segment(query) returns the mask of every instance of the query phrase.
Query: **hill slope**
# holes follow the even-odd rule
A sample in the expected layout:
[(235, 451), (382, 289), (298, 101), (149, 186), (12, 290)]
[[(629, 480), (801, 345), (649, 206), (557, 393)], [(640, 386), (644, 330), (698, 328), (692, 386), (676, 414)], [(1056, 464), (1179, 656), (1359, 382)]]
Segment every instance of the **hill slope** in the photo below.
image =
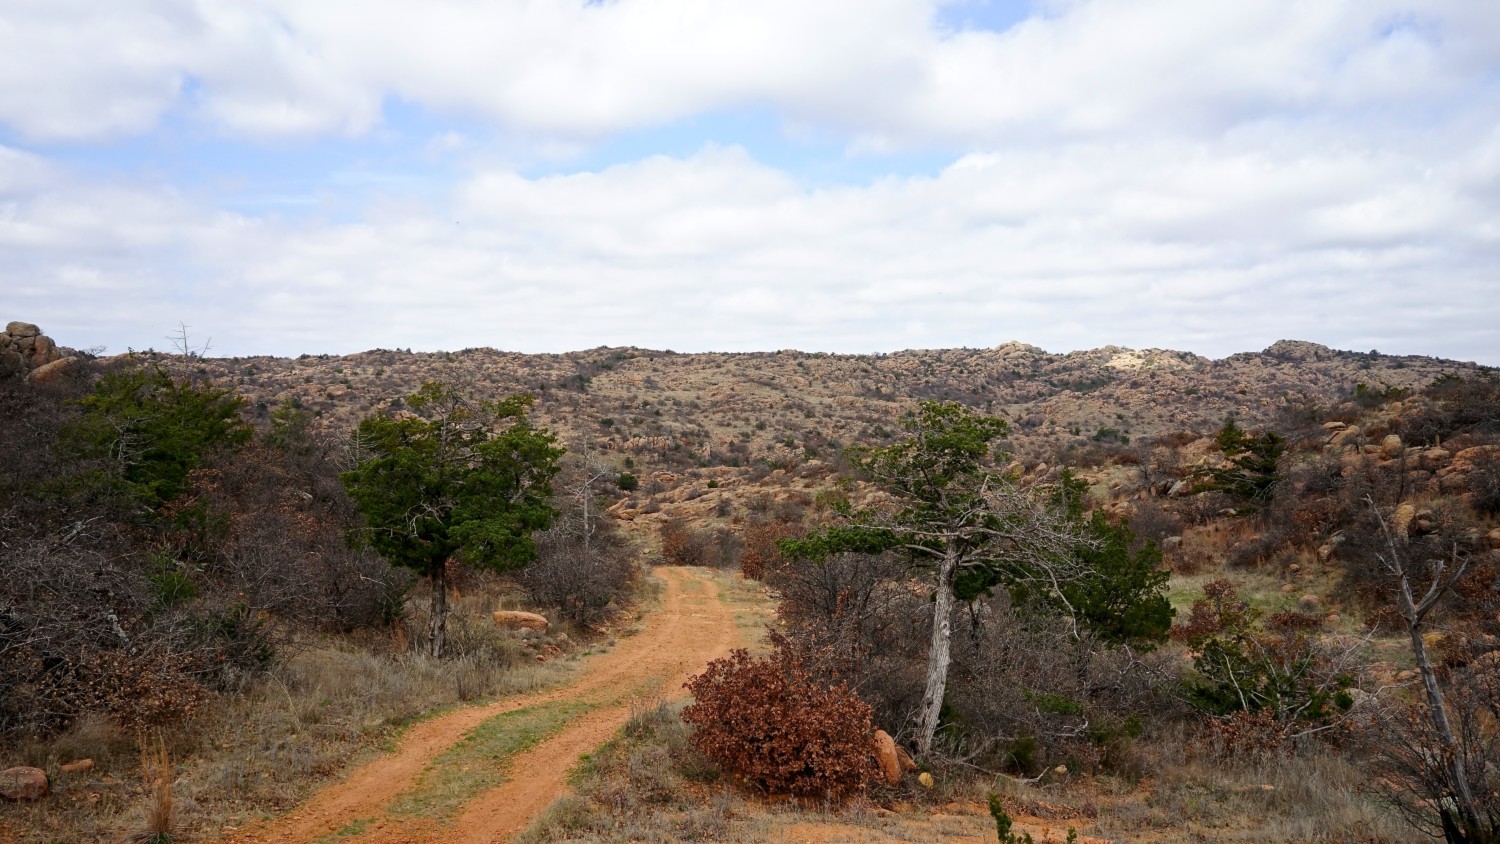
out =
[(537, 394), (536, 423), (556, 429), (571, 449), (586, 444), (619, 466), (627, 457), (647, 471), (713, 466), (748, 466), (762, 460), (777, 465), (826, 454), (847, 443), (881, 441), (903, 409), (917, 399), (951, 399), (1012, 419), (1014, 448), (1023, 458), (1046, 459), (1062, 448), (1181, 430), (1210, 431), (1232, 412), (1251, 426), (1267, 424), (1281, 414), (1346, 399), (1361, 383), (1372, 389), (1418, 387), (1445, 372), (1465, 374), (1476, 365), (1425, 357), (1337, 351), (1307, 342), (1281, 341), (1262, 351), (1213, 360), (1181, 351), (1111, 347), (1059, 355), (1016, 342), (987, 349), (920, 350), (859, 356), (802, 353), (688, 354), (630, 348), (603, 348), (557, 355), (528, 355), (481, 348), (431, 354), (378, 350), (343, 356), (266, 357), (201, 360), (198, 367), (246, 393), (263, 414), (286, 402), (308, 407), (331, 429), (350, 429), (360, 417), (436, 378), (466, 385), (481, 396), (528, 390)]

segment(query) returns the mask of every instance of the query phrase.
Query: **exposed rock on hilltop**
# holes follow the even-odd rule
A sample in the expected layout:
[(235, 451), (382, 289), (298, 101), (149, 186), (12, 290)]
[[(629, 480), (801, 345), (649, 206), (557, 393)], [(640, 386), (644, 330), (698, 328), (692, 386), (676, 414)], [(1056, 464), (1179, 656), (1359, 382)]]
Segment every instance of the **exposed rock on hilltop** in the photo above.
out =
[(45, 381), (69, 365), (75, 359), (70, 350), (61, 349), (34, 324), (16, 321), (7, 324), (4, 332), (0, 332), (0, 378), (26, 376), (38, 381)]
[(1311, 362), (1328, 360), (1334, 357), (1337, 353), (1325, 346), (1305, 341), (1281, 340), (1273, 344), (1262, 352), (1264, 356), (1285, 362)]
[(1425, 357), (1339, 351), (1307, 342), (1281, 341), (1260, 353), (1241, 353), (1217, 361), (1186, 352), (1115, 347), (1055, 355), (1015, 341), (987, 349), (922, 350), (870, 355), (807, 353), (688, 354), (632, 348), (603, 348), (564, 354), (525, 355), (484, 348), (434, 354), (378, 350), (349, 355), (195, 360), (190, 364), (247, 394), (262, 414), (287, 403), (307, 408), (329, 429), (350, 429), (362, 416), (411, 392), (426, 380), (452, 380), (486, 396), (529, 390), (538, 396), (534, 421), (558, 430), (571, 449), (584, 444), (622, 468), (627, 458), (647, 472), (717, 467), (785, 467), (830, 456), (845, 444), (887, 441), (901, 412), (918, 399), (954, 400), (1011, 420), (1013, 449), (1031, 466), (1069, 448), (1085, 449), (1175, 431), (1213, 432), (1231, 412), (1249, 427), (1270, 424), (1282, 415), (1349, 399), (1360, 384), (1377, 391), (1421, 387), (1443, 373), (1472, 373), (1475, 365)]

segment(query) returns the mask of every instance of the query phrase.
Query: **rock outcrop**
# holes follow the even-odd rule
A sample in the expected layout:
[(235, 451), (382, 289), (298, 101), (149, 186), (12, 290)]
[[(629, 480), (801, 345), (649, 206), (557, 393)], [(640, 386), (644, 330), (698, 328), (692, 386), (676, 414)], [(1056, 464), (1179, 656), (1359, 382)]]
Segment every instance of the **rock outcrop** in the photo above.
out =
[(873, 744), (875, 756), (880, 769), (882, 778), (887, 785), (895, 785), (899, 783), (902, 775), (902, 767), (895, 743), (892, 737), (883, 730), (877, 729), (874, 734)]
[(1393, 513), (1390, 520), (1391, 529), (1397, 536), (1406, 537), (1410, 535), (1412, 523), (1416, 516), (1416, 509), (1414, 505), (1404, 502), (1397, 507)]
[(0, 378), (15, 377), (24, 377), (33, 371), (53, 364), (68, 356), (56, 344), (52, 339), (43, 334), (38, 326), (24, 322), (14, 321), (7, 324), (4, 332), (0, 332)]
[(1382, 457), (1386, 459), (1394, 459), (1402, 455), (1404, 449), (1404, 445), (1400, 436), (1395, 434), (1391, 434), (1384, 437), (1380, 446), (1380, 452)]
[(79, 361), (78, 357), (70, 355), (42, 365), (32, 370), (26, 377), (29, 382), (36, 384), (47, 384), (56, 381), (72, 369)]

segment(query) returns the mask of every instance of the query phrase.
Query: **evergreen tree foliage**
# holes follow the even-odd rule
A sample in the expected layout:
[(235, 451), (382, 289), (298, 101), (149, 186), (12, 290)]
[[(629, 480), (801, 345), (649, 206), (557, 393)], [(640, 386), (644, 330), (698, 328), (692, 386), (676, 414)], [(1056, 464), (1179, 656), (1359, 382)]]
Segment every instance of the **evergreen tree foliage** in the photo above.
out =
[(525, 416), (535, 397), (522, 393), (497, 402), (471, 402), (450, 385), (430, 381), (404, 401), (411, 414), (369, 416), (358, 425), (353, 444), (360, 459), (356, 467), (342, 476), (346, 487), (366, 521), (368, 543), (390, 561), (430, 578), (433, 590), (428, 642), (430, 654), (441, 657), (444, 647), (446, 607), (445, 567), (450, 557), (480, 568), (503, 570), (521, 568), (535, 556), (534, 533), (552, 522), (551, 486), (562, 452), (551, 433), (531, 427)]
[(1055, 597), (1022, 588), (1013, 590), (1018, 603), (1040, 602), (1055, 610), (1069, 611), (1080, 626), (1099, 641), (1109, 645), (1129, 645), (1148, 650), (1169, 638), (1174, 612), (1165, 594), (1170, 572), (1163, 567), (1161, 550), (1150, 540), (1136, 549), (1136, 537), (1127, 520), (1113, 521), (1100, 509), (1086, 515), (1083, 506), (1084, 483), (1064, 470), (1055, 495), (1068, 516), (1092, 542), (1078, 544), (1073, 550), (1077, 568), (1085, 575), (1060, 584)]
[(1231, 465), (1227, 467), (1208, 467), (1199, 471), (1199, 491), (1220, 490), (1248, 502), (1261, 503), (1269, 500), (1279, 479), (1277, 464), (1286, 447), (1285, 438), (1276, 432), (1251, 433), (1241, 428), (1230, 417), (1216, 436), (1216, 443)]
[(1174, 612), (1164, 592), (1171, 572), (1162, 567), (1162, 553), (1152, 541), (1137, 550), (1131, 551), (1135, 536), (1127, 522), (1112, 523), (1101, 511), (1094, 511), (1083, 525), (1084, 533), (1097, 541), (1096, 546), (1082, 545), (1075, 551), (1080, 567), (1089, 575), (1062, 584), (1059, 591), (1073, 608), (1075, 619), (1102, 642), (1114, 645), (1128, 644), (1148, 649), (1168, 638)]
[(183, 492), (191, 470), (200, 464), (208, 451), (217, 446), (237, 446), (249, 442), (251, 430), (240, 417), (246, 401), (233, 391), (175, 378), (157, 366), (137, 366), (105, 373), (80, 402), (83, 412), (62, 433), (64, 447), (95, 467), (80, 477), (83, 485), (106, 489), (153, 511)]

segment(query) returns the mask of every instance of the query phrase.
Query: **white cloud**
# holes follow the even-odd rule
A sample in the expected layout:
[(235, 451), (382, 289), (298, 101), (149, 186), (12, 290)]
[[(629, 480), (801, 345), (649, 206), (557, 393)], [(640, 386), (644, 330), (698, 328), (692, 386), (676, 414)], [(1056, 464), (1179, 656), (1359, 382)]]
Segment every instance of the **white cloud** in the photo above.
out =
[[(437, 206), (405, 205), (395, 195), (360, 222), (280, 222), (220, 213), (164, 188), (76, 184), (63, 173), (0, 193), (0, 276), (23, 280), (0, 296), (0, 306), (80, 345), (155, 346), (179, 320), (212, 337), (222, 353), (345, 351), (382, 346), (453, 348), (480, 345), (534, 351), (626, 344), (692, 349), (871, 349), (987, 343), (1017, 338), (1055, 349), (1102, 345), (1175, 346), (1216, 354), (1263, 347), (1282, 337), (1495, 362), (1500, 303), (1490, 271), (1498, 245), (1492, 204), (1468, 194), (1463, 169), (1436, 170), (1396, 153), (1338, 150), (1277, 159), (1256, 148), (1157, 139), (1128, 144), (1079, 143), (1023, 153), (967, 156), (938, 175), (815, 190), (733, 148), (710, 147), (686, 160), (657, 157), (594, 171), (535, 179), (503, 171), (474, 174)], [(0, 186), (37, 165), (24, 155), (0, 151)]]
[(608, 2), (337, 0), (128, 0), (107, 4), (59, 0), (11, 6), (0, 25), (0, 120), (35, 139), (110, 137), (147, 131), (174, 108), (193, 112), (227, 132), (254, 136), (365, 132), (379, 121), (382, 101), (393, 95), (435, 110), (478, 116), (509, 130), (560, 138), (588, 138), (735, 107), (767, 107), (791, 124), (831, 128), (871, 145), (933, 142), (993, 144), (1018, 137), (1173, 127), (1216, 131), (1268, 113), (1361, 108), (1450, 97), (1489, 79), (1500, 51), (1500, 14), (1473, 0), (1359, 0), (1204, 3), (1199, 0), (1097, 0), (1061, 3), (1005, 32), (943, 30), (934, 0), (720, 0), (615, 0)]
[(97, 4), (79, 0), (58, 0), (45, 3), (7, 3), (0, 15), (0, 80), (0, 120), (32, 138), (96, 138), (144, 132), (152, 128), (180, 97), (186, 68), (192, 64), (190, 51), (183, 48), (197, 38), (199, 27), (180, 8), (186, 4), (155, 2)]
[[(1056, 349), (1116, 343), (1230, 353), (1291, 336), (1339, 345), (1499, 361), (1500, 157), (1500, 5), (1460, 0), (1355, 0), (1204, 3), (1199, 0), (1057, 0), (1007, 32), (945, 30), (934, 0), (614, 0), (610, 2), (301, 0), (56, 0), (8, 5), (0, 15), (0, 121), (42, 153), (0, 147), (0, 313), (33, 320), (75, 345), (158, 346), (181, 319), (234, 353), (487, 345), (543, 351), (622, 343), (694, 349), (881, 349), (1023, 340)], [(855, 151), (910, 147), (959, 150), (942, 173), (818, 189), (725, 140), (686, 158), (658, 156), (538, 179), (492, 163), (462, 174), (446, 193), (426, 176), (395, 172), (290, 198), (314, 204), (303, 218), (224, 212), (235, 201), (133, 177), (88, 183), (47, 156), (46, 142), (106, 142), (182, 118), (232, 137), (375, 135), (390, 97), (467, 117), (462, 133), (438, 126), (424, 156), (482, 160), (486, 130), (529, 148), (517, 157), (570, 155), (615, 132), (747, 107)], [(274, 185), (237, 206), (295, 208)]]

